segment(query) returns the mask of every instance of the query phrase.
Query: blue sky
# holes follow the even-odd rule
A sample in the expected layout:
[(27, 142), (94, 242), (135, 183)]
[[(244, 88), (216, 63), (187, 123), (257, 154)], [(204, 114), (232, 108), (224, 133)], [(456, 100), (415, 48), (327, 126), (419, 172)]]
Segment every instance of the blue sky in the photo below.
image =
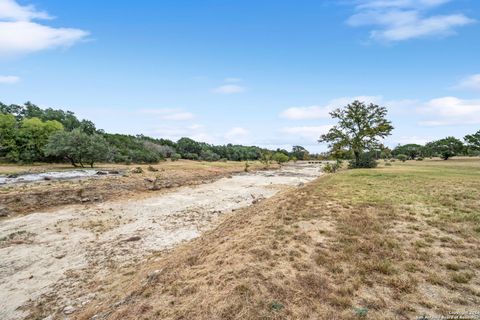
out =
[(106, 131), (177, 139), (183, 136), (219, 144), (228, 142), (288, 148), (299, 143), (314, 152), (326, 150), (326, 146), (317, 144), (315, 139), (333, 124), (327, 113), (357, 98), (387, 106), (395, 129), (387, 144), (393, 146), (410, 142), (420, 143), (449, 135), (460, 136), (480, 130), (480, 1), (474, 0), (282, 0), (200, 0), (122, 1), (0, 0), (0, 101), (7, 103), (33, 102), (41, 106), (67, 109), (93, 121)]

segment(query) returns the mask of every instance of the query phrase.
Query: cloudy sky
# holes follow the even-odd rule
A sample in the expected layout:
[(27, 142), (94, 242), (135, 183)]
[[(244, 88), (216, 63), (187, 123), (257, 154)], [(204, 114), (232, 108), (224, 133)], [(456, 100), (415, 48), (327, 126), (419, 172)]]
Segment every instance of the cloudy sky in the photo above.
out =
[(0, 100), (4, 103), (22, 103), (29, 100), (41, 106), (69, 109), (81, 117), (93, 120), (99, 127), (111, 132), (147, 135), (175, 139), (186, 136), (212, 143), (238, 143), (287, 148), (299, 143), (312, 151), (324, 151), (326, 146), (317, 144), (316, 139), (332, 125), (328, 112), (355, 99), (386, 105), (395, 129), (387, 144), (420, 143), (449, 135), (460, 137), (480, 129), (480, 0), (204, 0), (120, 1), (0, 0)]

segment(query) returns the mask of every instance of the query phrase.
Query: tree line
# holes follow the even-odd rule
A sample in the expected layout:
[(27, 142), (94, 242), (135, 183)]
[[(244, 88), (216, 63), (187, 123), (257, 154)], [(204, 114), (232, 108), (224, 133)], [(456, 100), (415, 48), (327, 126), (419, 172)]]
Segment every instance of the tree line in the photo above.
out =
[(224, 145), (214, 145), (196, 141), (186, 137), (182, 138), (175, 142), (167, 139), (158, 139), (142, 135), (111, 134), (98, 129), (92, 121), (78, 119), (73, 112), (49, 108), (43, 109), (30, 102), (20, 105), (13, 104), (7, 105), (0, 102), (0, 161), (14, 163), (53, 162), (60, 162), (67, 161), (73, 165), (82, 167), (86, 165), (92, 166), (97, 162), (134, 163), (156, 163), (164, 159), (169, 158), (173, 160), (184, 159), (208, 161), (228, 160), (237, 161), (252, 161), (268, 158), (279, 163), (294, 159), (304, 160), (308, 158), (308, 151), (300, 146), (295, 146), (291, 152), (280, 149), (274, 151), (259, 147), (228, 144)]

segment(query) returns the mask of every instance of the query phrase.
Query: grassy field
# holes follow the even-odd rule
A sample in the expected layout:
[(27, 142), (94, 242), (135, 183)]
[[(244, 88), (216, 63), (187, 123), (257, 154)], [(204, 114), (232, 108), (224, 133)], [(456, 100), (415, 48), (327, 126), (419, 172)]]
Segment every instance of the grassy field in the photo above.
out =
[(219, 227), (197, 239), (178, 247), (154, 262), (143, 266), (111, 291), (107, 300), (92, 302), (77, 318), (86, 319), (96, 314), (107, 315), (109, 319), (409, 319), (424, 315), (446, 315), (450, 312), (477, 311), (480, 304), (480, 164), (479, 158), (442, 161), (412, 161), (385, 166), (382, 162), (377, 169), (343, 171), (332, 175), (326, 175), (300, 189), (283, 193), (226, 217)]

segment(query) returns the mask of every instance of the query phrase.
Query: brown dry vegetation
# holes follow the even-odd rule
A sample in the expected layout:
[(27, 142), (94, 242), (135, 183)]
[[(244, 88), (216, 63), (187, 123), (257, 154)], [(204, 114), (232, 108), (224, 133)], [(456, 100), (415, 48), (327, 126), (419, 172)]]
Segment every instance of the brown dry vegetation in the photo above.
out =
[[(151, 195), (151, 183), (144, 180), (159, 178), (156, 188), (162, 190), (185, 185), (193, 185), (212, 181), (231, 174), (243, 171), (245, 167), (244, 162), (203, 162), (182, 160), (177, 162), (166, 161), (152, 166), (156, 171), (149, 171), (150, 165), (128, 165), (103, 164), (96, 166), (96, 170), (118, 170), (124, 174), (117, 176), (99, 176), (93, 179), (80, 179), (57, 181), (47, 181), (35, 183), (9, 185), (0, 187), (0, 207), (4, 206), (10, 215), (27, 213), (42, 210), (56, 206), (84, 202), (101, 201), (125, 197), (138, 197)], [(64, 165), (50, 165), (41, 164), (32, 166), (0, 165), (0, 174), (36, 173), (50, 171), (72, 170), (74, 168)], [(264, 168), (260, 162), (251, 162), (249, 167), (252, 171)], [(144, 170), (142, 174), (131, 173), (132, 168), (140, 167)]]
[(227, 217), (216, 229), (189, 243), (180, 246), (155, 261), (139, 267), (137, 271), (109, 289), (106, 299), (94, 300), (78, 315), (77, 319), (127, 319), (409, 319), (425, 314), (445, 314), (451, 311), (475, 310), (480, 304), (480, 160), (412, 161), (366, 170), (351, 170), (323, 177), (294, 192), (285, 192)]

